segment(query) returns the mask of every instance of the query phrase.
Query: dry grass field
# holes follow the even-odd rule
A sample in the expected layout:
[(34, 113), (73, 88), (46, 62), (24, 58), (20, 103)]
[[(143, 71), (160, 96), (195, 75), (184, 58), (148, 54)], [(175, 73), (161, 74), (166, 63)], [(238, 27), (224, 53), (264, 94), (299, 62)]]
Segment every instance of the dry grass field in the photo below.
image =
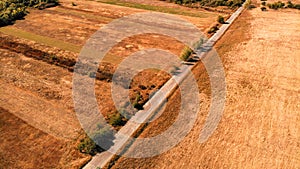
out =
[[(81, 48), (92, 34), (104, 25), (115, 19), (135, 13), (150, 11), (170, 13), (194, 23), (200, 30), (205, 32), (216, 23), (218, 15), (226, 16), (233, 11), (211, 12), (200, 9), (193, 9), (162, 1), (130, 0), (102, 0), (96, 1), (74, 0), (60, 0), (60, 6), (43, 10), (31, 10), (24, 20), (19, 20), (14, 24), (0, 28), (0, 168), (80, 168), (91, 159), (91, 155), (80, 153), (77, 148), (79, 142), (85, 135), (77, 119), (72, 98), (72, 72)], [(225, 111), (218, 128), (208, 141), (202, 144), (198, 143), (198, 138), (210, 105), (210, 88), (208, 75), (200, 62), (193, 71), (199, 85), (201, 105), (199, 115), (193, 129), (181, 143), (171, 150), (155, 157), (142, 159), (120, 158), (112, 163), (111, 168), (296, 168), (300, 168), (300, 105), (299, 101), (300, 67), (300, 11), (292, 9), (269, 10), (263, 13), (259, 8), (245, 11), (217, 44), (216, 48), (224, 64), (227, 84), (227, 98)], [(96, 80), (96, 94), (100, 109), (107, 118), (116, 112), (111, 96), (111, 80), (109, 76), (124, 58), (139, 50), (153, 47), (168, 50), (179, 55), (184, 45), (171, 38), (152, 34), (131, 37), (123, 40), (109, 52), (100, 66), (100, 70), (107, 73)], [(134, 78), (130, 92), (132, 99), (139, 91), (143, 102), (147, 101), (150, 93), (159, 88), (171, 77), (163, 72), (148, 70), (140, 73)], [(177, 117), (180, 102), (179, 91), (176, 91), (170, 99), (164, 113), (145, 128), (139, 137), (149, 137), (159, 134), (168, 128)], [(147, 87), (144, 91), (140, 89), (140, 85)], [(257, 6), (261, 1), (253, 1)]]
[[(77, 149), (78, 142), (85, 136), (78, 121), (74, 110), (72, 96), (72, 73), (74, 64), (82, 47), (90, 36), (101, 27), (115, 19), (139, 12), (154, 11), (161, 11), (173, 14), (188, 20), (198, 26), (200, 30), (205, 31), (216, 22), (218, 15), (228, 16), (227, 14), (200, 10), (191, 10), (181, 7), (175, 10), (168, 7), (171, 3), (159, 2), (160, 6), (135, 6), (129, 7), (93, 1), (86, 1), (82, 0), (74, 1), (78, 6), (72, 6), (72, 0), (61, 0), (60, 6), (43, 10), (31, 10), (24, 20), (19, 20), (14, 24), (0, 28), (0, 158), (0, 168), (79, 168), (89, 160), (92, 156), (80, 153)], [(123, 40), (109, 52), (100, 69), (109, 74), (113, 72), (120, 61), (132, 53), (142, 49), (155, 47), (172, 51), (179, 55), (183, 45), (171, 38), (155, 35), (147, 35), (143, 36), (136, 36)], [(156, 86), (141, 92), (143, 102), (147, 101), (148, 94), (157, 89), (167, 81), (169, 76), (164, 72), (143, 71), (135, 77), (132, 86), (131, 93), (133, 98), (141, 83), (145, 86)], [(96, 81), (96, 93), (98, 101), (105, 104), (98, 106), (106, 117), (116, 112), (110, 96), (110, 79), (105, 76)]]
[[(286, 9), (263, 12), (258, 8), (250, 10), (244, 11), (221, 40), (217, 43), (216, 48), (222, 59), (226, 71), (227, 91), (227, 100), (225, 110), (221, 121), (217, 129), (207, 142), (202, 144), (198, 143), (199, 135), (209, 108), (210, 96), (208, 87), (208, 79), (205, 73), (198, 73), (204, 69), (201, 64), (193, 71), (199, 81), (201, 104), (201, 110), (194, 127), (187, 137), (174, 148), (160, 155), (151, 158), (137, 159), (120, 157), (110, 168), (258, 168), (282, 168), (295, 169), (300, 168), (300, 144), (299, 140), (300, 134), (300, 106), (299, 97), (300, 71), (299, 67), (300, 59), (300, 12), (296, 10)], [(149, 137), (164, 132), (176, 117), (179, 102), (178, 91), (171, 98), (167, 107), (161, 117), (152, 123), (142, 132), (140, 137)]]

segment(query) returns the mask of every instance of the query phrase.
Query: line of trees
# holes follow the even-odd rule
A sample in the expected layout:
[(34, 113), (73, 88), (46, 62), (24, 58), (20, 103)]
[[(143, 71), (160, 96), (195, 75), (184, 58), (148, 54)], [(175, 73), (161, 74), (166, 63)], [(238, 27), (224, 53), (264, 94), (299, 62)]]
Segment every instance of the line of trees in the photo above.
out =
[(169, 0), (170, 2), (174, 2), (174, 3), (186, 5), (189, 4), (197, 3), (203, 6), (209, 6), (213, 7), (220, 6), (239, 7), (242, 6), (243, 2), (245, 2), (245, 0)]
[(20, 19), (21, 19), (28, 13), (26, 9), (28, 8), (26, 7), (32, 7), (40, 9), (43, 9), (49, 7), (55, 6), (59, 4), (58, 0), (1, 0), (0, 3), (0, 26), (9, 25), (7, 24), (12, 24), (15, 20)]
[(276, 2), (275, 2), (271, 4), (267, 4), (267, 5), (270, 9), (274, 9), (276, 10), (282, 8), (287, 8), (300, 9), (300, 4), (294, 4), (290, 1), (286, 2), (288, 3), (286, 4), (280, 1)]

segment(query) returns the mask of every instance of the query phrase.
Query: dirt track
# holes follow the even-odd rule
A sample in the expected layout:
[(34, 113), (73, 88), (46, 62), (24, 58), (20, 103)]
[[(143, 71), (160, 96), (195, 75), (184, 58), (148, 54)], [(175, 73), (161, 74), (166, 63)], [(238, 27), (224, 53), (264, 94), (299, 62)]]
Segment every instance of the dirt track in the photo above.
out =
[[(300, 34), (300, 11), (285, 9), (284, 10), (263, 12), (258, 8), (244, 12), (222, 39), (217, 44), (218, 51), (222, 58), (226, 70), (227, 90), (227, 102), (223, 117), (216, 131), (208, 141), (201, 145), (197, 141), (206, 116), (209, 104), (209, 93), (206, 89), (200, 96), (202, 101), (199, 117), (191, 133), (179, 144), (173, 149), (156, 157), (141, 159), (120, 158), (112, 168), (300, 168), (300, 144), (299, 140), (300, 132), (300, 107), (299, 98), (300, 71), (299, 67), (300, 59)], [(177, 93), (170, 100), (172, 107), (166, 109), (161, 118), (150, 124), (140, 137), (150, 137), (163, 131), (168, 127), (167, 120), (171, 123), (174, 118), (169, 118), (176, 115), (176, 103), (178, 103)], [(204, 86), (203, 82), (207, 84), (207, 78), (201, 78), (200, 88)]]

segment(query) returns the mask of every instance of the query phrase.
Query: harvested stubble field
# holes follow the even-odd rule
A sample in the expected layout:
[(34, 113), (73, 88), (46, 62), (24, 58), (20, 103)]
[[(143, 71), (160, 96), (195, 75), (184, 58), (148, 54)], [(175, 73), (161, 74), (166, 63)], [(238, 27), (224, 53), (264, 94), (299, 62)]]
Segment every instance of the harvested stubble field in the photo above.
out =
[[(72, 6), (72, 0), (61, 0), (60, 6), (43, 10), (31, 10), (24, 20), (18, 20), (15, 24), (0, 28), (0, 91), (1, 95), (0, 102), (0, 168), (78, 168), (91, 159), (90, 155), (80, 153), (77, 149), (77, 144), (85, 135), (76, 117), (74, 110), (72, 98), (72, 72), (81, 48), (89, 37), (102, 26), (117, 18), (139, 12), (144, 12), (148, 10), (127, 7), (91, 1), (75, 1), (77, 6)], [(100, 66), (95, 87), (100, 110), (107, 117), (116, 112), (110, 93), (111, 76), (117, 65), (127, 56), (136, 51), (147, 48), (158, 48), (168, 50), (179, 55), (184, 45), (171, 38), (152, 34), (153, 35), (136, 36), (125, 39), (111, 50)], [(141, 96), (141, 104), (147, 101), (150, 93), (157, 89), (167, 81), (169, 75), (163, 72), (147, 70), (140, 73), (134, 78), (130, 92), (133, 100), (138, 91)], [(217, 16), (223, 14), (179, 7), (175, 12), (168, 8), (169, 3), (160, 2), (160, 9), (166, 8), (165, 12), (177, 14), (198, 26), (200, 30), (205, 31), (216, 22)]]
[[(207, 78), (204, 74), (197, 75), (203, 66), (200, 63), (194, 71), (199, 80), (199, 87), (204, 91), (200, 94), (201, 102), (201, 109), (194, 127), (187, 137), (173, 149), (154, 157), (142, 159), (135, 159), (122, 157), (115, 161), (111, 168), (283, 168), (296, 169), (300, 167), (300, 144), (299, 140), (300, 134), (300, 108), (299, 97), (300, 71), (299, 67), (300, 51), (300, 12), (293, 9), (270, 10), (264, 12), (257, 8), (244, 12), (215, 46), (223, 62), (226, 71), (227, 91), (227, 101), (223, 116), (218, 128), (208, 141), (202, 144), (198, 142), (199, 135), (208, 111), (210, 100)], [(171, 98), (163, 114), (154, 122), (149, 124), (145, 130), (141, 133), (140, 137), (150, 137), (165, 131), (176, 117), (176, 105), (180, 102), (177, 91)]]

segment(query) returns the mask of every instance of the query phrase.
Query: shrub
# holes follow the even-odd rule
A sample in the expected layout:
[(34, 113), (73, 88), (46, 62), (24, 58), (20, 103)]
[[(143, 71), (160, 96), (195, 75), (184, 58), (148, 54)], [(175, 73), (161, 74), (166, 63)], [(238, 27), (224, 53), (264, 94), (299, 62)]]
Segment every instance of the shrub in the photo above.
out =
[(72, 6), (77, 6), (77, 4), (73, 2), (72, 3), (71, 2)]
[(268, 4), (268, 7), (271, 9), (275, 9), (276, 10), (280, 8), (283, 8), (285, 5), (286, 4), (280, 1), (279, 1), (277, 2), (276, 2), (272, 4)]
[[(95, 149), (97, 152), (102, 151), (104, 150), (102, 148), (106, 149), (108, 149), (114, 144), (113, 141), (115, 139), (113, 131), (108, 127), (98, 126), (97, 130), (92, 134), (92, 137), (96, 144), (97, 144), (96, 147)], [(98, 147), (97, 145), (101, 145), (103, 147), (101, 148), (99, 146)]]
[(298, 9), (299, 11), (300, 7), (300, 4), (294, 4), (290, 1), (287, 2), (287, 7), (290, 8)]
[(264, 7), (266, 4), (266, 2), (264, 1), (261, 3)]
[(117, 126), (121, 126), (125, 125), (127, 121), (126, 118), (125, 118), (118, 112), (117, 112), (111, 116), (109, 120), (109, 122), (112, 126), (116, 127)]
[(245, 8), (249, 9), (249, 10), (257, 7), (251, 3), (253, 2), (251, 0), (247, 0), (247, 2), (245, 4)]
[(266, 7), (261, 7), (262, 12), (263, 11), (266, 11)]
[(224, 17), (219, 15), (218, 18), (218, 20), (217, 21), (222, 24), (225, 24)]
[(209, 29), (208, 33), (211, 34), (217, 32), (219, 30), (218, 25), (219, 24), (216, 25)]
[(79, 151), (83, 153), (92, 155), (96, 154), (97, 150), (97, 146), (94, 141), (87, 136), (85, 138), (80, 140), (80, 142), (77, 147)]
[(140, 93), (137, 93), (132, 105), (133, 105), (133, 107), (139, 110), (143, 110), (143, 106), (144, 105), (140, 104), (141, 97)]
[(295, 6), (294, 4), (294, 8), (300, 10), (300, 4), (296, 4)]
[(287, 7), (290, 8), (294, 8), (294, 4), (290, 1), (287, 2)]
[(186, 46), (185, 46), (181, 52), (180, 57), (180, 59), (184, 61), (188, 60), (188, 59), (190, 56), (192, 52), (192, 49), (190, 47)]
[[(80, 152), (87, 154), (94, 155), (98, 152), (101, 152), (105, 150), (103, 149), (109, 149), (113, 144), (113, 140), (115, 139), (114, 135), (113, 130), (109, 130), (111, 129), (108, 126), (106, 127), (100, 123), (99, 123), (94, 131), (91, 132), (91, 138), (86, 135), (83, 139), (82, 138), (77, 146), (77, 147)], [(101, 147), (99, 146), (97, 145), (101, 145)]]

